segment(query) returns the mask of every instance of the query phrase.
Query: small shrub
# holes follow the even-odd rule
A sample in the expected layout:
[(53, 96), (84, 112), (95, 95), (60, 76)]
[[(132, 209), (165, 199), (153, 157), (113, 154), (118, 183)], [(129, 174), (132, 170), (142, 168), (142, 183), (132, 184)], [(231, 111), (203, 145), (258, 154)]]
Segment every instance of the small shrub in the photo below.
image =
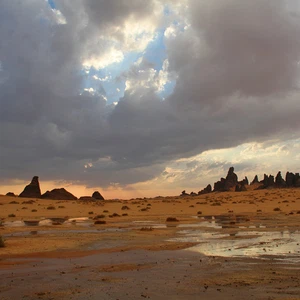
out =
[(105, 218), (105, 215), (101, 214), (103, 215), (96, 215), (94, 218), (94, 220), (98, 219)]
[(9, 204), (18, 204), (20, 203), (16, 201), (13, 201), (9, 202)]
[(116, 217), (120, 217), (120, 215), (116, 213), (112, 213), (114, 214), (108, 216), (111, 218)]
[(31, 212), (37, 212), (37, 210), (36, 209), (32, 209)]
[(129, 207), (125, 205), (124, 207), (123, 205), (121, 209), (124, 210), (129, 210), (130, 208)]
[(4, 237), (0, 236), (0, 248), (1, 248), (5, 247), (5, 243), (3, 238)]
[(198, 211), (197, 214), (200, 215), (202, 214), (202, 211)]
[(109, 213), (109, 211), (107, 210), (103, 210), (103, 213)]
[(16, 217), (16, 215), (14, 214), (9, 214), (8, 217)]
[(94, 223), (95, 225), (99, 225), (106, 224), (106, 221), (100, 220), (96, 220)]
[(95, 212), (91, 211), (87, 213), (90, 215), (95, 214), (93, 213)]
[(26, 207), (22, 207), (22, 211), (23, 210), (29, 209)]
[(168, 217), (166, 220), (166, 222), (179, 222), (179, 220), (177, 218), (173, 217)]
[(151, 227), (143, 227), (139, 230), (144, 231), (153, 231), (153, 228)]
[(62, 209), (66, 207), (64, 206), (58, 206), (58, 208)]
[(122, 214), (122, 216), (129, 216), (127, 215), (129, 214), (126, 213)]
[(277, 207), (276, 208), (275, 207), (273, 211), (281, 211), (281, 209)]
[(53, 206), (49, 206), (48, 205), (47, 210), (54, 210), (57, 209)]

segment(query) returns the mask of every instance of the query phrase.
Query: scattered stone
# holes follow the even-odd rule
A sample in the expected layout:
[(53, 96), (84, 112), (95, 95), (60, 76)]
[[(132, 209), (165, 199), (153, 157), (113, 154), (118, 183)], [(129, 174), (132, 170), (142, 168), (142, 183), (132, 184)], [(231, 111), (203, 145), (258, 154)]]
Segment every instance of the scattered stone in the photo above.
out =
[(34, 176), (30, 184), (26, 186), (22, 193), (18, 196), (20, 197), (31, 198), (40, 198), (41, 196), (40, 186), (39, 183), (38, 176)]

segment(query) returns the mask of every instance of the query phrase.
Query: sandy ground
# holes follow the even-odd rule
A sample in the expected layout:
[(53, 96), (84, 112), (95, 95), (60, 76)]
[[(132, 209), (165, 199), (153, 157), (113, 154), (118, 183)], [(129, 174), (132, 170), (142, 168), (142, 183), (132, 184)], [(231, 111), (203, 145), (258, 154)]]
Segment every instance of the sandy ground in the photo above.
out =
[[(230, 225), (223, 228), (222, 232), (232, 233), (238, 220), (239, 227), (257, 227), (263, 221), (266, 226), (265, 231), (291, 230), (296, 233), (300, 224), (300, 189), (276, 189), (233, 193), (214, 193), (207, 195), (186, 198), (174, 197), (125, 201), (111, 201), (89, 202), (42, 200), (0, 196), (0, 217), (3, 222), (26, 220), (40, 220), (44, 218), (71, 218), (86, 217), (93, 218), (98, 215), (102, 215), (107, 224), (87, 226), (67, 225), (8, 227), (4, 226), (0, 227), (0, 234), (5, 237), (5, 247), (0, 249), (0, 299), (138, 299), (142, 298), (165, 299), (300, 299), (300, 290), (299, 263), (268, 259), (207, 256), (192, 250), (196, 242), (178, 242), (174, 240), (182, 229), (178, 225), (192, 226), (204, 220), (197, 217), (225, 216)], [(177, 218), (179, 222), (166, 222), (167, 217)], [(114, 213), (120, 216), (111, 217)]]

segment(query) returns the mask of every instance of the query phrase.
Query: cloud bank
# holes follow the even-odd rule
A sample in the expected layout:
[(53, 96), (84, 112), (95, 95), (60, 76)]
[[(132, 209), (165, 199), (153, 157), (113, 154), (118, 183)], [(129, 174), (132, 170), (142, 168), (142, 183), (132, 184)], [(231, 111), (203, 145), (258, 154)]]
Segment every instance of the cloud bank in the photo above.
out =
[[(114, 184), (126, 185), (151, 180), (162, 172), (171, 161), (190, 157), (208, 150), (233, 147), (246, 143), (276, 139), (280, 141), (299, 138), (299, 102), (300, 20), (297, 0), (255, 0), (251, 1), (229, 0), (220, 1), (188, 0), (184, 1), (142, 0), (129, 1), (115, 0), (108, 1), (90, 0), (56, 0), (54, 9), (44, 0), (18, 1), (2, 0), (0, 6), (0, 123), (0, 180), (27, 179), (36, 173), (46, 180), (59, 180), (64, 179), (86, 185), (107, 187)], [(107, 101), (108, 92), (99, 80), (94, 80), (93, 90), (87, 87), (88, 69), (98, 70), (114, 63), (117, 67), (130, 53), (140, 53), (140, 58), (119, 76), (126, 86), (124, 93), (115, 106)], [(162, 30), (164, 34), (162, 49), (165, 53), (163, 68), (158, 68), (144, 57), (148, 46)], [(158, 95), (170, 81), (175, 83), (174, 90), (164, 100)]]

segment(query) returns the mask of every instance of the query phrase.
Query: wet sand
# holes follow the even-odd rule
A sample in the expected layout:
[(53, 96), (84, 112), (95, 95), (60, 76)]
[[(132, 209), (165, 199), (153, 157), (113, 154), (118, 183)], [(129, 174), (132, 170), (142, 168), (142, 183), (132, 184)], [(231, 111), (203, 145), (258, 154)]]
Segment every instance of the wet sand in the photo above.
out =
[[(300, 189), (250, 191), (241, 193), (221, 193), (185, 198), (175, 197), (121, 201), (90, 202), (39, 200), (29, 204), (29, 199), (0, 196), (0, 216), (4, 225), (0, 229), (0, 233), (5, 239), (6, 248), (0, 248), (0, 299), (138, 299), (142, 298), (165, 299), (300, 299), (299, 271), (300, 267), (300, 247), (298, 242), (300, 219)], [(83, 222), (67, 222), (60, 225), (55, 225), (25, 226), (23, 221), (37, 221), (52, 218), (81, 218), (90, 218)], [(101, 214), (106, 224), (94, 225), (92, 218)], [(166, 222), (167, 217), (177, 218), (179, 222)], [(56, 209), (46, 209), (52, 205)], [(15, 213), (15, 217), (7, 216)], [(113, 213), (120, 215), (112, 217)], [(9, 204), (14, 201), (19, 203)]]

